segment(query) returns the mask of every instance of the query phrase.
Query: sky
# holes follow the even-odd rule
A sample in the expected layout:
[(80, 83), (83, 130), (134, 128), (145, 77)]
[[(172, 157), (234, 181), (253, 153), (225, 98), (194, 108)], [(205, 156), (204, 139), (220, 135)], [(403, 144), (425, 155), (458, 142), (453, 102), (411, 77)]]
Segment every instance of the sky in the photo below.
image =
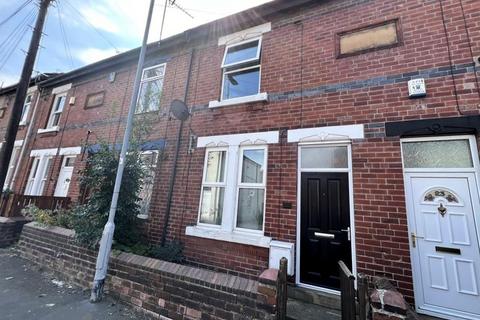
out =
[[(53, 72), (67, 72), (139, 46), (142, 40), (150, 0), (55, 0), (49, 9), (39, 52), (33, 74)], [(38, 0), (0, 0), (0, 88), (18, 82), (28, 46), (37, 11)], [(271, 1), (269, 0), (251, 0), (231, 1), (225, 0), (177, 0), (176, 3), (187, 11), (193, 19), (176, 7), (168, 6), (162, 38), (168, 37), (208, 22)], [(156, 0), (149, 38), (149, 42), (159, 41), (165, 0)], [(11, 18), (7, 19), (24, 4), (20, 11)]]

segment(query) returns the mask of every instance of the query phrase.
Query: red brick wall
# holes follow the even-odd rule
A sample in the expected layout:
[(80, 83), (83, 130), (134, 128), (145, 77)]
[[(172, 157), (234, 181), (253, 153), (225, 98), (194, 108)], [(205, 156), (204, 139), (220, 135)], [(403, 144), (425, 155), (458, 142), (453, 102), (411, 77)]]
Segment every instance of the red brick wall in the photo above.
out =
[[(205, 149), (195, 149), (192, 155), (186, 152), (190, 132), (198, 136), (277, 130), (349, 124), (365, 124), (366, 139), (354, 141), (352, 146), (356, 234), (357, 267), (360, 271), (373, 275), (384, 275), (396, 281), (401, 291), (409, 297), (413, 297), (399, 139), (384, 137), (384, 122), (477, 114), (480, 102), (479, 83), (472, 69), (472, 55), (480, 55), (480, 2), (473, 0), (449, 0), (441, 1), (405, 0), (331, 0), (313, 4), (271, 16), (272, 31), (263, 36), (261, 90), (270, 93), (270, 102), (210, 109), (205, 107), (209, 101), (219, 99), (221, 80), (220, 66), (224, 51), (213, 38), (195, 49), (186, 104), (196, 107), (190, 119), (185, 122), (174, 188), (168, 239), (182, 239), (186, 246), (186, 255), (191, 262), (250, 276), (256, 275), (268, 265), (268, 250), (249, 246), (184, 236), (186, 226), (196, 224)], [(135, 65), (123, 65), (88, 78), (75, 80), (68, 95), (77, 97), (75, 106), (66, 106), (60, 122), (61, 132), (51, 135), (34, 135), (29, 149), (78, 146), (86, 141), (88, 129), (92, 131), (88, 141), (121, 141), (124, 127), (123, 118), (128, 108)], [(167, 52), (162, 58), (150, 56), (150, 63), (167, 61), (161, 112), (146, 117), (158, 117), (149, 139), (166, 138), (165, 159), (159, 164), (147, 231), (151, 241), (158, 242), (162, 234), (170, 176), (172, 172), (176, 136), (179, 122), (165, 114), (172, 99), (183, 99), (190, 57), (188, 50), (181, 49), (177, 52)], [(269, 146), (265, 227), (265, 235), (277, 239), (294, 242), (296, 238), (297, 196), (297, 145), (289, 143), (282, 136), (281, 143)], [(337, 59), (336, 34), (392, 19), (399, 19), (403, 42), (398, 47)], [(416, 74), (426, 78), (428, 96), (421, 99), (408, 99), (407, 80)], [(86, 94), (106, 89), (104, 106), (87, 110), (83, 109)], [(47, 94), (42, 99), (36, 128), (45, 124), (53, 98)], [(117, 77), (113, 84), (108, 83), (107, 76), (110, 71), (117, 71)], [(292, 209), (282, 209), (282, 202), (292, 202)], [(78, 190), (72, 182), (71, 196), (78, 196)], [(456, 74), (450, 76), (450, 58)], [(28, 172), (25, 160), (21, 172)]]

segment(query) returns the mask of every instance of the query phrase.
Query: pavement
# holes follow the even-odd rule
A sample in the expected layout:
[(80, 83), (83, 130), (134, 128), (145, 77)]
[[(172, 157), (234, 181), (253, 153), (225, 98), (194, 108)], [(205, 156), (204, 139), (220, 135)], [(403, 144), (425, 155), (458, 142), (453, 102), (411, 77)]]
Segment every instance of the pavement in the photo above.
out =
[(117, 320), (148, 319), (143, 315), (136, 312), (130, 308), (109, 297), (96, 304), (89, 303), (89, 292), (63, 281), (34, 264), (17, 256), (14, 251), (7, 249), (0, 249), (0, 320), (13, 319), (26, 320), (104, 320), (113, 319)]

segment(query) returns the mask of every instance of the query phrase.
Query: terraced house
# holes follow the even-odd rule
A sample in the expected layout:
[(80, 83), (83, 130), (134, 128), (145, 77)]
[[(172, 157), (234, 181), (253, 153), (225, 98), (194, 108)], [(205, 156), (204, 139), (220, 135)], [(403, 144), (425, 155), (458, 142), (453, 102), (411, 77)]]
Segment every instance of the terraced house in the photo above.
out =
[[(159, 242), (162, 238), (182, 240), (189, 263), (254, 278), (283, 256), (288, 257), (290, 279), (296, 286), (336, 294), (339, 288), (337, 261), (342, 259), (353, 271), (390, 278), (418, 312), (450, 319), (478, 319), (480, 315), (480, 217), (478, 135), (480, 124), (480, 1), (473, 0), (371, 0), (288, 1), (278, 0), (204, 25), (149, 46), (136, 117), (153, 124), (143, 151), (150, 159), (155, 178), (143, 186), (144, 212), (139, 218), (147, 220), (149, 240)], [(16, 174), (7, 184), (16, 194), (81, 198), (76, 176), (91, 151), (81, 147), (104, 139), (115, 145), (121, 141), (139, 50), (134, 50), (37, 83), (37, 93), (26, 102), (26, 128), (31, 127), (30, 134), (18, 133), (19, 146), (26, 149), (11, 165)], [(184, 124), (172, 117), (168, 109), (174, 99), (184, 100), (192, 112)], [(5, 114), (0, 126), (5, 127), (9, 107), (2, 101)], [(181, 146), (176, 154), (177, 135)]]

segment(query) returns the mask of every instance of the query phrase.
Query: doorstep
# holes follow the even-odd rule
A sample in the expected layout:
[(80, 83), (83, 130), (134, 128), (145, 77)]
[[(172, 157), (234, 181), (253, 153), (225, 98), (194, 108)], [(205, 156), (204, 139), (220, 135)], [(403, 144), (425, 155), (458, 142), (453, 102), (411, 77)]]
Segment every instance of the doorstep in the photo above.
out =
[(308, 303), (298, 300), (289, 298), (287, 304), (287, 320), (341, 320), (341, 311), (320, 306), (316, 304)]
[(288, 285), (288, 298), (291, 299), (300, 301), (309, 304), (313, 304), (322, 307), (335, 310), (341, 310), (341, 306), (340, 295), (336, 295), (332, 294), (299, 287), (298, 286)]

